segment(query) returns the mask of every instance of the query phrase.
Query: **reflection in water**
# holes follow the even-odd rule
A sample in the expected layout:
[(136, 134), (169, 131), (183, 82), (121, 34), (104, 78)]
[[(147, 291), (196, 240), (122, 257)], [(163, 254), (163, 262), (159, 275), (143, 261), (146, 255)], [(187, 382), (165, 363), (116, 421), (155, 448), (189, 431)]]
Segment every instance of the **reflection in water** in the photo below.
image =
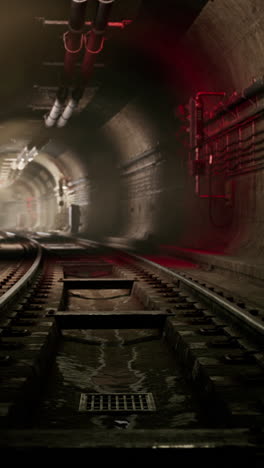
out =
[(147, 392), (147, 389), (142, 387), (142, 383), (145, 379), (145, 374), (136, 369), (133, 369), (133, 364), (136, 365), (136, 361), (138, 356), (136, 349), (135, 345), (132, 349), (132, 356), (131, 360), (128, 361), (128, 370), (135, 375), (135, 383), (130, 385), (132, 392)]
[[(189, 427), (195, 427), (200, 426), (195, 405), (187, 388), (180, 371), (176, 366), (175, 357), (167, 347), (166, 343), (160, 339), (158, 330), (68, 330), (64, 334), (48, 386), (36, 418), (35, 425), (41, 427), (46, 427), (52, 425), (65, 428), (70, 427), (84, 427), (93, 430), (97, 428), (127, 429)], [(102, 393), (125, 393), (152, 392), (157, 406), (157, 412), (136, 414), (117, 413), (98, 415), (78, 412), (78, 405), (81, 392)]]
[(96, 382), (96, 377), (101, 374), (103, 375), (106, 373), (104, 372), (100, 372), (106, 367), (105, 356), (105, 344), (106, 343), (102, 342), (99, 347), (99, 355), (98, 360), (99, 366), (93, 370), (90, 376), (90, 383), (93, 388), (96, 392), (100, 393), (102, 392), (101, 390), (100, 383), (99, 386)]
[(139, 310), (143, 310), (144, 306), (135, 295), (133, 295), (129, 289), (83, 289), (81, 290), (73, 289), (68, 291), (67, 304), (67, 310), (77, 311), (78, 310), (86, 310), (95, 311), (102, 310), (106, 311), (111, 310), (116, 311), (120, 310), (124, 311)]

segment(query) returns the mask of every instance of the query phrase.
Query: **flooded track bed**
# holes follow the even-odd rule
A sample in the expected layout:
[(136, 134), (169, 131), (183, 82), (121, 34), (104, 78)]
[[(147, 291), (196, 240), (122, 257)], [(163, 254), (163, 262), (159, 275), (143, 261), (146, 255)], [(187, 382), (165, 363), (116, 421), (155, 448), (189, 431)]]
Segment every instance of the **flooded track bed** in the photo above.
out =
[[(73, 443), (78, 446), (78, 433), (86, 430), (89, 436), (84, 445), (99, 447), (108, 444), (113, 447), (119, 446), (119, 434), (131, 434), (132, 447), (151, 447), (155, 437), (167, 442), (169, 447), (176, 447), (182, 436), (189, 447), (227, 447), (231, 440), (234, 447), (264, 447), (261, 430), (264, 419), (263, 390), (264, 383), (261, 326), (244, 327), (241, 318), (231, 316), (223, 301), (215, 301), (211, 293), (203, 296), (203, 288), (195, 290), (187, 277), (130, 254), (77, 241), (55, 237), (49, 242), (40, 241), (44, 248), (42, 263), (23, 296), (9, 309), (2, 312), (8, 321), (3, 327), (0, 342), (0, 353), (2, 358), (0, 388), (0, 422), (3, 429), (2, 445), (9, 447), (44, 445), (47, 440), (60, 447)], [(135, 407), (135, 399), (153, 398), (154, 408)], [(100, 401), (90, 408), (81, 403), (90, 399)], [(122, 400), (132, 403), (126, 407)], [(113, 401), (118, 401), (117, 406), (111, 406)]]
[[(199, 409), (192, 396), (181, 371), (175, 364), (175, 357), (160, 334), (160, 330), (115, 330), (76, 331), (69, 330), (63, 334), (52, 372), (49, 377), (50, 383), (45, 393), (34, 423), (35, 427), (85, 428), (94, 431), (99, 428), (110, 429), (116, 428), (123, 429), (141, 429), (186, 427), (202, 427), (199, 418)], [(149, 414), (128, 414), (108, 413), (100, 415), (83, 413), (78, 412), (81, 391), (101, 394), (149, 392), (153, 393), (157, 411)]]

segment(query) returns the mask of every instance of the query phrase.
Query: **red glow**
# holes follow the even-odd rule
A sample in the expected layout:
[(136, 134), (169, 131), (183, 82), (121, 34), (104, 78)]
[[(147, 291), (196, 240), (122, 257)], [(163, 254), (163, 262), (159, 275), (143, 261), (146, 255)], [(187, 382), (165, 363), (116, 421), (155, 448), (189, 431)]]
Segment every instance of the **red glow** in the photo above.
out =
[(211, 92), (205, 91), (201, 91), (197, 93), (196, 92), (196, 97), (205, 96), (205, 97), (208, 96), (226, 96), (226, 93), (224, 92)]
[(145, 25), (137, 29), (137, 35), (133, 37), (133, 44), (137, 44), (138, 48), (156, 61), (158, 70), (163, 72), (163, 77), (173, 93), (178, 100), (180, 88), (183, 96), (185, 91), (187, 95), (194, 94), (200, 88), (210, 86), (209, 76), (206, 72), (207, 68), (205, 60), (203, 65), (201, 55), (194, 49), (192, 45), (188, 46), (187, 42), (180, 41), (175, 29), (170, 29), (161, 24), (155, 23), (148, 24), (145, 21)]
[(188, 248), (184, 248), (172, 245), (161, 245), (159, 246), (162, 250), (176, 254), (180, 252), (192, 253), (194, 254), (213, 255), (224, 255), (224, 252), (222, 251), (210, 250), (198, 249)]
[(177, 258), (174, 258), (162, 255), (140, 255), (144, 258), (154, 262), (162, 266), (169, 268), (196, 268), (199, 267), (195, 264), (188, 261)]
[(120, 22), (108, 22), (107, 26), (110, 27), (115, 27), (123, 29), (128, 25), (132, 23), (132, 20), (123, 20)]
[(123, 255), (122, 258), (117, 254), (115, 255), (111, 255), (103, 256), (102, 255), (101, 260), (106, 262), (109, 263), (118, 265), (122, 265), (126, 264), (125, 258)]
[[(119, 22), (108, 22), (107, 25), (108, 27), (119, 28), (123, 29), (128, 25), (132, 23), (132, 20), (123, 20)], [(85, 22), (86, 27), (87, 26), (91, 26), (92, 24), (91, 20), (90, 21)]]
[(109, 272), (103, 270), (101, 271), (96, 271), (92, 272), (90, 276), (93, 277), (97, 278), (98, 277), (102, 277), (109, 276)]

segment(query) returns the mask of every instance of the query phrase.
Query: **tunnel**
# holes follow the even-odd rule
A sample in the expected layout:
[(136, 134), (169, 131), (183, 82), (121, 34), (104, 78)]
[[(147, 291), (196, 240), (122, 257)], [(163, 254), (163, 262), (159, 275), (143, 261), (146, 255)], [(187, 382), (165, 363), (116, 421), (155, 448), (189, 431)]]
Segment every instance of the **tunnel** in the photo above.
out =
[[(37, 5), (28, 1), (23, 7), (17, 6), (16, 15), (10, 16), (3, 4), (2, 53), (3, 57), (1, 135), (1, 171), (2, 229), (70, 230), (69, 212), (71, 205), (78, 205), (81, 215), (79, 232), (89, 237), (127, 246), (144, 248), (151, 244), (171, 251), (175, 248), (194, 249), (260, 260), (259, 253), (262, 249), (261, 232), (261, 108), (256, 108), (258, 118), (248, 122), (248, 118), (261, 101), (261, 88), (252, 99), (219, 114), (224, 109), (254, 83), (262, 80), (261, 62), (257, 58), (262, 50), (261, 29), (262, 8), (259, 2), (236, 2), (233, 8), (226, 2), (164, 2), (114, 3), (108, 21), (124, 21), (125, 27), (108, 27), (105, 45), (98, 57), (84, 96), (79, 103), (79, 108), (64, 128), (45, 128), (44, 117), (52, 107), (56, 93), (62, 81), (64, 53), (62, 34), (67, 27), (56, 23), (68, 19), (70, 5)], [(200, 157), (195, 154), (195, 143), (191, 142), (195, 117), (192, 106), (197, 93), (205, 93), (201, 98), (204, 122), (211, 114), (212, 124), (203, 129), (204, 134)], [(12, 165), (28, 145), (37, 146), (38, 156), (22, 170), (12, 170)], [(245, 112), (239, 127), (235, 127), (235, 114)], [(227, 130), (208, 139), (209, 132), (217, 133), (224, 121)], [(89, 1), (87, 17), (93, 18), (95, 5)], [(45, 215), (49, 202), (53, 206), (51, 214)], [(213, 162), (210, 168), (209, 159), (210, 151)], [(195, 163), (197, 157), (203, 161)]]
[(34, 233), (81, 237), (113, 248), (144, 255), (151, 260), (158, 259), (164, 267), (172, 265), (177, 257), (182, 262), (201, 263), (206, 271), (213, 270), (224, 278), (225, 284), (242, 281), (244, 298), (255, 293), (262, 304), (264, 297), (254, 289), (256, 285), (261, 289), (264, 276), (263, 263), (263, 167), (264, 156), (263, 137), (264, 67), (262, 57), (264, 46), (264, 10), (262, 0), (73, 0), (55, 1), (12, 0), (12, 11), (8, 2), (0, 2), (0, 55), (1, 59), (0, 120), (0, 230), (27, 236)]

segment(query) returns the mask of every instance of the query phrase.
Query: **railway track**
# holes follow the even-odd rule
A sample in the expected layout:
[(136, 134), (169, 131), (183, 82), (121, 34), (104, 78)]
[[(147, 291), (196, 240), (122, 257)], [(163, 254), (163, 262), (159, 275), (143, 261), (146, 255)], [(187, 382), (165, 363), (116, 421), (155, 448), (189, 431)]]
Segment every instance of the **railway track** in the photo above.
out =
[[(1, 247), (0, 253), (3, 258), (10, 254), (11, 258), (9, 261), (5, 261), (1, 264), (0, 283), (0, 307), (3, 309), (10, 305), (10, 301), (17, 300), (19, 293), (22, 293), (23, 289), (26, 288), (31, 279), (36, 273), (40, 265), (41, 259), (40, 247), (31, 240), (20, 238), (22, 239), (16, 239), (10, 244), (4, 243)], [(16, 252), (21, 258), (18, 262), (16, 258), (12, 258)], [(2, 313), (2, 319), (3, 317), (3, 311)]]
[(26, 274), (2, 296), (0, 300), (13, 288), (12, 298), (1, 306), (0, 364), (1, 368), (0, 399), (1, 448), (66, 447), (106, 448), (113, 447), (187, 449), (215, 449), (224, 452), (229, 447), (242, 457), (263, 457), (264, 381), (263, 310), (222, 291), (194, 278), (190, 272), (165, 268), (142, 257), (104, 247), (87, 241), (53, 236), (43, 238), (35, 236), (30, 242), (35, 246), (35, 258)]

